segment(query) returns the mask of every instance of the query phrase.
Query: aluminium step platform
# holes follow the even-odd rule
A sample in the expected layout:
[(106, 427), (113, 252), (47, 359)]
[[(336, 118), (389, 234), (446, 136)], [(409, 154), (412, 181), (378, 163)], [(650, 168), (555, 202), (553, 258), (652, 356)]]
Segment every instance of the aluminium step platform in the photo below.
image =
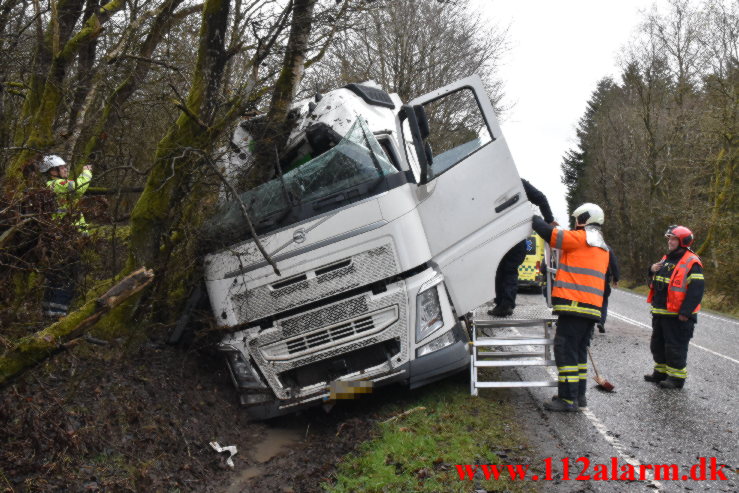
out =
[[(557, 381), (548, 378), (536, 381), (487, 381), (481, 380), (480, 368), (503, 367), (537, 367), (556, 366), (553, 354), (553, 324), (555, 319), (543, 296), (540, 303), (518, 305), (510, 317), (493, 317), (486, 312), (493, 306), (484, 305), (473, 311), (471, 323), (471, 395), (477, 396), (480, 388), (544, 387), (557, 386)], [(535, 334), (522, 334), (520, 329), (534, 330)]]

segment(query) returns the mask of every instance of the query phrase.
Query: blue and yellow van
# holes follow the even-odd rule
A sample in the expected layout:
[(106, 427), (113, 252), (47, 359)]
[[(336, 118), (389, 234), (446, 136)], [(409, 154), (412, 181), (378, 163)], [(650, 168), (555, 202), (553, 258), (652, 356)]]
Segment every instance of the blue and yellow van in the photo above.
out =
[(537, 233), (532, 233), (526, 240), (526, 250), (527, 254), (523, 262), (518, 269), (518, 287), (531, 287), (539, 289), (545, 285), (545, 277), (541, 270), (541, 266), (544, 261), (544, 241)]

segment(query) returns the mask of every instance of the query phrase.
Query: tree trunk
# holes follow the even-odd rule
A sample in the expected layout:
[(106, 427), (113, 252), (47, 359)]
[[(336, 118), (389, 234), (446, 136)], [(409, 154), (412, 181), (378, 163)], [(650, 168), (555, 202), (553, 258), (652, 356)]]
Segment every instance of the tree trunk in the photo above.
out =
[(317, 0), (295, 0), (293, 7), (291, 29), (281, 71), (276, 83), (262, 135), (258, 136), (254, 154), (255, 162), (253, 174), (250, 180), (252, 186), (258, 185), (269, 179), (274, 168), (275, 150), (282, 150), (287, 141), (291, 128), (288, 119), (288, 113), (303, 75), (310, 34), (312, 29), (314, 8)]
[(196, 233), (202, 221), (203, 210), (201, 200), (205, 194), (204, 185), (194, 178), (203, 159), (207, 159), (217, 133), (226, 123), (214, 124), (216, 101), (221, 82), (221, 76), (226, 59), (223, 34), (226, 28), (229, 10), (229, 0), (207, 0), (204, 5), (198, 54), (190, 91), (186, 101), (180, 103), (182, 113), (159, 144), (155, 155), (153, 168), (149, 174), (144, 190), (132, 211), (128, 270), (139, 264), (152, 268), (157, 272), (158, 280), (154, 289), (155, 303), (161, 303), (157, 310), (159, 319), (174, 319), (197, 273), (195, 262)]

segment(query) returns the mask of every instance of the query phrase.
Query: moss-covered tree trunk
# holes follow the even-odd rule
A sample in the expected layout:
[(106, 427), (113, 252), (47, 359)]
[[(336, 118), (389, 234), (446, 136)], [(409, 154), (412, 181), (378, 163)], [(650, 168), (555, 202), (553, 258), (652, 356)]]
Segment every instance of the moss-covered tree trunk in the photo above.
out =
[(293, 6), (291, 29), (281, 70), (276, 82), (262, 135), (257, 136), (254, 156), (255, 160), (255, 169), (250, 181), (253, 186), (268, 180), (275, 168), (275, 149), (281, 150), (287, 142), (290, 130), (290, 123), (288, 119), (288, 113), (304, 71), (314, 17), (314, 10), (317, 0), (295, 0)]
[(137, 202), (131, 216), (130, 253), (127, 269), (132, 269), (143, 265), (154, 269), (157, 275), (153, 299), (157, 306), (157, 318), (169, 321), (175, 318), (188, 293), (188, 289), (197, 272), (193, 260), (195, 256), (195, 234), (202, 220), (200, 202), (207, 192), (203, 184), (194, 179), (210, 152), (216, 135), (223, 127), (223, 122), (215, 123), (217, 97), (221, 86), (223, 69), (226, 61), (224, 34), (226, 29), (229, 10), (229, 0), (207, 0), (203, 7), (198, 54), (188, 97), (181, 105), (182, 112), (157, 147), (153, 167), (147, 179), (144, 191)]

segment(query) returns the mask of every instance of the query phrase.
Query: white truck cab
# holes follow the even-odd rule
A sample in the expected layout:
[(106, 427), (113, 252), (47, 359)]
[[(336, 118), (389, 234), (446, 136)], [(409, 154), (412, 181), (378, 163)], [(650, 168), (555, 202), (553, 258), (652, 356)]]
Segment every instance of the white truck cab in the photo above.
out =
[[(223, 247), (205, 257), (205, 275), (208, 294), (217, 322), (232, 331), (220, 342), (241, 401), (253, 417), (266, 418), (358, 393), (392, 382), (404, 382), (413, 389), (468, 367), (468, 335), (462, 317), (494, 296), (495, 271), (503, 254), (531, 233), (531, 211), (520, 178), (480, 79), (474, 75), (403, 104), (396, 95), (389, 95), (372, 83), (353, 84), (296, 105), (297, 125), (280, 157), (280, 176), (241, 195), (242, 202), (248, 207), (263, 246), (279, 267), (279, 277), (259, 252), (251, 238), (236, 203), (226, 203), (214, 222), (222, 232)], [(237, 167), (248, 146), (249, 134), (240, 128), (234, 138), (237, 149), (226, 163)]]

